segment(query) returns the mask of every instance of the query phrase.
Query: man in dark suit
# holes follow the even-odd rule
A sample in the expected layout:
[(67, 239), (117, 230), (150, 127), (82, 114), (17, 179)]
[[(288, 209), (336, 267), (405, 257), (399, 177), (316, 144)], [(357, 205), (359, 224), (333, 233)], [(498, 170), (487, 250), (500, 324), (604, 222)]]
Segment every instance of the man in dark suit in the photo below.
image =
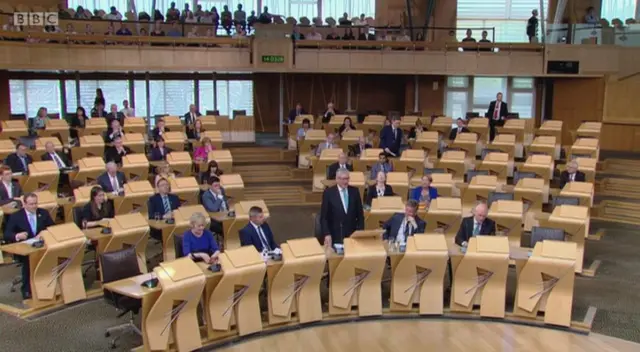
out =
[(12, 179), (12, 172), (10, 168), (3, 164), (0, 168), (0, 206), (3, 206), (14, 201), (20, 202), (19, 197), (22, 196), (22, 190), (18, 182)]
[(457, 118), (456, 123), (457, 127), (451, 130), (449, 137), (449, 140), (453, 140), (452, 141), (456, 139), (458, 133), (469, 133), (470, 131), (466, 126), (465, 121), (461, 118)]
[(28, 165), (32, 163), (32, 157), (27, 154), (27, 146), (19, 142), (16, 146), (16, 152), (8, 155), (6, 159), (4, 160), (4, 164), (10, 167), (13, 173), (21, 173), (28, 174)]
[(426, 222), (417, 216), (418, 202), (414, 200), (408, 200), (405, 206), (405, 213), (397, 213), (384, 223), (383, 228), (384, 230), (383, 239), (401, 243), (406, 243), (407, 238), (417, 233), (424, 233), (426, 225)]
[(98, 185), (100, 185), (105, 192), (110, 193), (119, 194), (124, 191), (123, 187), (126, 182), (126, 178), (123, 172), (118, 171), (117, 166), (115, 162), (108, 162), (106, 165), (106, 172), (100, 175), (97, 179)]
[(163, 138), (163, 134), (170, 131), (169, 129), (165, 127), (165, 121), (161, 118), (156, 120), (156, 126), (152, 131), (152, 136), (154, 140), (159, 138)]
[(560, 178), (560, 189), (563, 189), (567, 183), (572, 182), (585, 182), (586, 178), (585, 173), (578, 170), (578, 164), (574, 159), (567, 164), (566, 170), (561, 173)]
[(375, 41), (376, 39), (375, 35), (370, 33), (369, 30), (369, 26), (365, 26), (360, 33), (358, 37), (358, 40), (364, 40), (371, 41)]
[(151, 148), (149, 160), (154, 161), (159, 161), (166, 160), (168, 154), (174, 151), (170, 148), (166, 147), (164, 140), (161, 136), (155, 140), (155, 147)]
[(400, 149), (403, 135), (403, 131), (399, 128), (400, 124), (400, 119), (394, 116), (392, 123), (388, 126), (383, 127), (380, 134), (380, 148), (389, 156), (394, 156), (392, 157), (400, 156)]
[(358, 157), (362, 155), (366, 149), (372, 148), (372, 144), (366, 143), (366, 138), (362, 136), (358, 138), (358, 143), (353, 145), (349, 146), (349, 151), (352, 155), (353, 156)]
[(249, 218), (250, 222), (242, 229), (239, 232), (241, 246), (254, 246), (258, 252), (262, 253), (267, 252), (280, 252), (280, 248), (275, 241), (273, 234), (269, 226), (265, 221), (263, 211), (260, 207), (254, 206), (249, 209)]
[(104, 108), (105, 106), (101, 103), (97, 103), (91, 111), (91, 113), (90, 111), (91, 117), (101, 117), (106, 118), (107, 114), (107, 113)]
[(197, 109), (196, 105), (192, 104), (189, 107), (189, 112), (188, 112), (183, 116), (184, 118), (185, 124), (190, 130), (195, 124), (196, 118), (202, 116), (200, 112)]
[[(36, 194), (32, 193), (27, 193), (24, 197), (24, 208), (15, 213), (10, 216), (4, 231), (4, 240), (10, 243), (24, 241), (38, 236), (40, 232), (46, 229), (50, 226), (54, 225), (54, 221), (46, 210), (38, 208), (38, 198)], [(23, 298), (28, 300), (31, 296), (29, 259), (19, 255), (16, 259), (22, 263), (22, 267), (21, 271), (22, 277), (22, 285), (21, 289)]]
[(482, 235), (495, 236), (496, 226), (495, 222), (487, 217), (488, 213), (488, 208), (486, 203), (479, 203), (472, 209), (473, 216), (463, 218), (461, 225), (455, 237), (455, 243), (463, 247), (466, 247), (470, 238)]
[(116, 137), (116, 138), (113, 142), (113, 146), (106, 149), (105, 156), (105, 162), (114, 162), (119, 165), (123, 164), (122, 163), (122, 158), (127, 155), (132, 153), (132, 150), (128, 147), (124, 145), (122, 140), (120, 137)]
[(118, 138), (122, 138), (124, 135), (124, 131), (121, 124), (118, 119), (114, 119), (110, 121), (110, 123), (109, 127), (104, 137), (105, 143), (112, 143)]
[(349, 171), (353, 171), (353, 167), (352, 165), (347, 163), (348, 159), (345, 153), (340, 153), (338, 157), (338, 161), (337, 162), (330, 165), (329, 166), (327, 170), (327, 179), (330, 180), (335, 180), (336, 176), (336, 173), (338, 169), (346, 169)]
[(297, 103), (295, 109), (293, 109), (289, 112), (288, 119), (288, 123), (290, 124), (295, 122), (296, 117), (301, 115), (305, 115), (307, 114), (303, 107), (301, 103)]
[(158, 217), (164, 219), (172, 218), (173, 211), (180, 207), (180, 201), (178, 196), (170, 193), (171, 190), (169, 181), (163, 178), (158, 181), (157, 186), (158, 192), (149, 198), (148, 203), (148, 213), (149, 219), (155, 219)]
[(45, 142), (45, 153), (41, 157), (41, 161), (54, 161), (59, 168), (65, 168), (71, 166), (66, 155), (55, 150), (55, 145), (51, 142)]
[(489, 108), (487, 114), (488, 119), (489, 117), (490, 133), (490, 139), (492, 142), (495, 137), (496, 131), (496, 126), (504, 126), (504, 120), (508, 114), (508, 104), (502, 101), (503, 97), (503, 93), (497, 93), (496, 100), (490, 102)]
[(113, 121), (116, 120), (118, 121), (120, 126), (124, 126), (125, 120), (125, 115), (121, 112), (119, 112), (116, 104), (111, 104), (110, 107), (110, 112), (106, 115), (107, 125), (107, 126), (111, 126)]
[(321, 230), (324, 237), (324, 246), (330, 246), (333, 244), (342, 244), (345, 237), (349, 237), (354, 231), (364, 229), (364, 218), (362, 200), (359, 190), (355, 187), (349, 186), (349, 170), (339, 169), (336, 173), (336, 180), (337, 184), (324, 190), (322, 201), (320, 217)]

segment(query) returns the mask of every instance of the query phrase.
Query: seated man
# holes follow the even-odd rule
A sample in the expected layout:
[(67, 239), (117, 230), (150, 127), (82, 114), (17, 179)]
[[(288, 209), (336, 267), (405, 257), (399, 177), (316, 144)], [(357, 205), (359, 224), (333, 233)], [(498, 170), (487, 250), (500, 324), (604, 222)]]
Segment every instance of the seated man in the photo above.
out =
[(466, 126), (465, 122), (462, 118), (458, 118), (456, 121), (456, 128), (452, 129), (449, 136), (449, 140), (453, 140), (452, 141), (456, 139), (458, 133), (469, 133), (470, 131)]
[[(24, 197), (24, 208), (15, 213), (10, 216), (4, 231), (4, 238), (8, 243), (18, 242), (37, 237), (40, 232), (46, 229), (50, 226), (54, 225), (54, 221), (46, 210), (38, 208), (38, 196), (34, 193), (27, 193)], [(27, 299), (31, 298), (30, 267), (29, 258), (18, 255), (16, 259), (22, 263), (22, 267), (21, 271), (22, 277), (22, 285), (21, 290), (23, 298)]]
[(163, 133), (171, 131), (169, 129), (165, 127), (165, 121), (161, 118), (160, 118), (156, 120), (156, 126), (152, 131), (152, 135), (151, 135), (154, 140), (163, 137)]
[(112, 143), (118, 138), (122, 138), (124, 135), (124, 131), (121, 124), (118, 119), (114, 119), (110, 121), (109, 127), (105, 135), (105, 143)]
[(331, 149), (338, 148), (338, 146), (334, 143), (335, 135), (334, 133), (329, 133), (327, 136), (326, 141), (321, 144), (317, 146), (315, 153), (318, 157), (320, 156), (323, 150), (327, 149)]
[(393, 166), (390, 162), (385, 152), (381, 152), (379, 155), (379, 162), (375, 164), (371, 167), (369, 180), (375, 180), (377, 177), (378, 173), (382, 172), (386, 175), (388, 172), (392, 172), (393, 170)]
[(41, 161), (54, 161), (60, 169), (70, 166), (68, 159), (64, 154), (56, 151), (53, 142), (45, 142), (45, 153), (41, 157)]
[[(220, 183), (220, 179), (215, 176), (209, 177), (208, 184), (210, 185), (210, 189), (202, 194), (202, 204), (207, 211), (208, 212), (222, 212), (227, 213), (229, 210), (229, 206), (228, 199)], [(223, 235), (224, 231), (222, 223), (214, 219), (211, 219), (211, 224), (210, 229), (215, 233)]]
[(347, 163), (347, 157), (345, 153), (340, 153), (338, 157), (338, 161), (337, 162), (330, 165), (329, 166), (327, 170), (327, 179), (330, 180), (335, 180), (337, 170), (343, 168), (341, 169), (346, 169), (351, 172), (353, 171), (353, 167), (351, 164)]
[(288, 118), (287, 122), (290, 124), (294, 123), (297, 116), (303, 115), (307, 114), (303, 107), (301, 103), (297, 103), (295, 109), (290, 110), (289, 115), (288, 113)]
[(201, 213), (194, 213), (190, 218), (190, 222), (191, 228), (184, 233), (182, 241), (182, 254), (189, 257), (195, 261), (203, 261), (208, 264), (213, 264), (217, 262), (220, 251), (212, 233), (205, 229), (206, 223), (206, 217)]
[(13, 173), (21, 173), (28, 174), (28, 165), (32, 163), (32, 157), (27, 154), (27, 146), (19, 142), (16, 146), (16, 152), (8, 155), (4, 161), (4, 164), (10, 167)]
[(349, 146), (349, 151), (352, 156), (359, 157), (363, 154), (366, 149), (372, 148), (371, 144), (367, 143), (365, 137), (362, 136), (358, 138), (358, 143), (353, 145)]
[(119, 165), (123, 164), (122, 163), (122, 158), (127, 155), (132, 153), (132, 150), (128, 147), (123, 145), (123, 141), (120, 137), (116, 137), (113, 142), (113, 146), (106, 149), (105, 156), (105, 162), (113, 162)]
[(124, 191), (124, 185), (126, 182), (126, 178), (124, 173), (118, 170), (118, 168), (115, 162), (108, 162), (106, 165), (106, 172), (102, 174), (97, 178), (97, 182), (99, 186), (101, 186), (104, 191), (108, 193), (119, 194)]
[(396, 213), (388, 220), (383, 225), (384, 232), (382, 239), (400, 243), (406, 243), (406, 239), (410, 236), (412, 236), (417, 233), (424, 233), (426, 225), (426, 222), (417, 216), (418, 204), (415, 200), (408, 200), (405, 206), (405, 213)]
[(12, 173), (11, 168), (3, 164), (0, 168), (0, 206), (3, 206), (12, 202), (21, 202), (20, 198), (22, 195), (22, 190), (19, 183), (12, 179)]
[(150, 197), (148, 201), (148, 209), (149, 219), (168, 219), (173, 217), (173, 211), (180, 207), (180, 201), (178, 196), (170, 193), (170, 184), (167, 179), (161, 178), (157, 184), (157, 193)]
[(380, 133), (380, 147), (387, 155), (394, 156), (400, 156), (400, 149), (402, 142), (403, 136), (403, 132), (400, 126), (400, 118), (394, 117), (390, 125), (383, 127)]
[(120, 126), (124, 126), (125, 119), (125, 115), (122, 112), (118, 111), (117, 105), (115, 104), (111, 104), (110, 107), (110, 112), (106, 115), (107, 125), (111, 126), (113, 121), (118, 121), (118, 122)]
[(455, 238), (455, 243), (462, 247), (466, 247), (470, 238), (475, 236), (486, 235), (495, 236), (496, 226), (495, 222), (487, 217), (488, 213), (488, 208), (486, 203), (480, 201), (472, 210), (473, 216), (463, 218), (459, 229)]
[(586, 182), (586, 177), (585, 173), (578, 170), (578, 164), (574, 159), (567, 164), (566, 170), (561, 173), (560, 178), (560, 189), (564, 188), (567, 183), (572, 182)]
[(274, 239), (273, 234), (268, 224), (265, 222), (262, 208), (254, 206), (249, 209), (249, 218), (250, 222), (242, 229), (239, 232), (240, 241), (242, 246), (254, 246), (258, 252), (264, 253), (279, 250), (279, 248)]

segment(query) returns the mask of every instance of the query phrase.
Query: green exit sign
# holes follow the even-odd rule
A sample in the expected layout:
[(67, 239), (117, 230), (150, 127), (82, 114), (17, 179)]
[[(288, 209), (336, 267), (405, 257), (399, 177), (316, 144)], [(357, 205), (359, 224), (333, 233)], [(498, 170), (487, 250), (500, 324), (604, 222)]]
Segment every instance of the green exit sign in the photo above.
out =
[(262, 58), (262, 63), (284, 63), (284, 56), (278, 55), (263, 55)]

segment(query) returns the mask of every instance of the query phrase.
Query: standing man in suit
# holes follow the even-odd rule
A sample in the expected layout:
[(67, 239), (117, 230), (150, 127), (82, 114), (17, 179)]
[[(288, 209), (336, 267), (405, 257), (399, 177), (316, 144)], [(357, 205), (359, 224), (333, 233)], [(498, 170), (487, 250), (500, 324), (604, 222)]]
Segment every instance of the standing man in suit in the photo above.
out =
[(385, 240), (391, 240), (398, 243), (406, 243), (407, 238), (414, 235), (416, 233), (424, 233), (426, 225), (426, 222), (419, 217), (417, 215), (418, 202), (414, 200), (408, 200), (405, 206), (405, 213), (397, 213), (384, 223), (383, 227), (384, 231), (383, 238)]
[(27, 146), (19, 142), (16, 146), (16, 152), (9, 155), (7, 157), (4, 161), (4, 164), (10, 167), (13, 173), (21, 173), (28, 174), (28, 165), (32, 163), (32, 157), (27, 154)]
[(123, 145), (123, 141), (120, 137), (116, 137), (116, 138), (113, 142), (113, 146), (108, 148), (105, 153), (105, 162), (114, 162), (119, 165), (123, 164), (122, 163), (122, 158), (127, 155), (132, 153), (132, 150), (128, 147)]
[(483, 235), (495, 236), (496, 226), (495, 222), (487, 217), (488, 213), (487, 203), (481, 202), (476, 204), (472, 211), (473, 216), (463, 218), (461, 225), (455, 237), (455, 243), (462, 247), (466, 247), (470, 238)]
[(22, 195), (22, 190), (18, 182), (12, 179), (12, 172), (10, 168), (3, 164), (0, 168), (1, 175), (0, 173), (0, 206), (3, 206), (12, 202), (21, 202), (20, 198)]
[[(24, 241), (38, 236), (40, 232), (55, 224), (48, 211), (38, 208), (38, 196), (34, 193), (27, 193), (24, 197), (24, 208), (10, 216), (4, 232), (5, 241), (11, 243)], [(21, 289), (23, 298), (27, 299), (31, 298), (30, 275), (30, 271), (29, 258), (19, 255), (16, 259), (22, 263), (22, 267), (21, 271), (22, 277), (22, 285)]]
[(334, 143), (335, 135), (334, 133), (329, 133), (327, 136), (326, 141), (321, 144), (317, 146), (315, 153), (318, 158), (321, 155), (322, 151), (326, 149), (331, 149), (338, 148), (338, 146)]
[(241, 246), (254, 246), (258, 252), (263, 253), (272, 252), (280, 252), (280, 248), (275, 241), (273, 234), (268, 224), (265, 222), (264, 215), (262, 208), (254, 206), (249, 209), (249, 224), (239, 231)]
[(327, 179), (330, 180), (335, 180), (336, 176), (336, 173), (338, 169), (345, 169), (351, 172), (353, 171), (353, 166), (346, 161), (348, 161), (347, 157), (345, 153), (340, 153), (338, 157), (338, 161), (337, 162), (330, 165), (329, 166), (327, 172)]
[(291, 124), (295, 122), (296, 117), (302, 115), (306, 115), (306, 112), (303, 107), (301, 103), (297, 103), (295, 109), (293, 109), (289, 112), (288, 119), (288, 123)]
[(189, 107), (189, 112), (188, 112), (183, 116), (184, 118), (185, 124), (187, 127), (187, 129), (192, 130), (194, 125), (195, 125), (196, 118), (201, 116), (201, 114), (197, 109), (196, 105), (192, 103)]
[(173, 218), (172, 212), (180, 207), (180, 201), (178, 196), (170, 193), (171, 189), (169, 181), (162, 177), (157, 183), (157, 188), (158, 192), (149, 198), (148, 205), (148, 213), (150, 219), (154, 219), (157, 215), (163, 219)]
[(394, 117), (391, 124), (382, 128), (380, 135), (380, 147), (387, 155), (395, 157), (400, 155), (400, 149), (403, 136), (403, 131), (399, 128), (400, 124), (400, 118)]
[(560, 189), (563, 189), (567, 183), (572, 182), (585, 182), (586, 178), (585, 173), (578, 170), (578, 164), (574, 159), (567, 164), (566, 170), (561, 173), (560, 178)]
[(112, 193), (116, 195), (121, 193), (125, 190), (123, 188), (126, 181), (124, 173), (118, 170), (117, 164), (114, 162), (108, 162), (106, 165), (106, 172), (102, 174), (98, 177), (97, 181), (104, 191), (108, 193)]
[(490, 140), (493, 141), (495, 137), (496, 133), (496, 126), (504, 126), (504, 120), (508, 113), (508, 107), (507, 103), (503, 102), (503, 95), (500, 91), (496, 96), (496, 100), (490, 102), (489, 108), (487, 114), (488, 119), (489, 117), (490, 133)]
[(355, 187), (349, 186), (349, 171), (345, 169), (339, 169), (336, 173), (336, 180), (337, 184), (324, 190), (322, 201), (320, 217), (321, 230), (324, 235), (324, 245), (328, 247), (334, 244), (342, 244), (345, 237), (349, 237), (354, 231), (364, 229), (364, 218), (362, 200), (359, 190)]

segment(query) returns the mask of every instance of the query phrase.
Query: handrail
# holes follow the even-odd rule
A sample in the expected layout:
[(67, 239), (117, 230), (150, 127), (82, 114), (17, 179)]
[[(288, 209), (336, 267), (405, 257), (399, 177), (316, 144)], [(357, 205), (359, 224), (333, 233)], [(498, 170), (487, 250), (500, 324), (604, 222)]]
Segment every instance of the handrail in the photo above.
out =
[(322, 49), (341, 48), (370, 49), (374, 48), (379, 49), (389, 48), (394, 49), (414, 49), (449, 51), (458, 51), (460, 47), (465, 50), (490, 51), (494, 49), (512, 51), (543, 51), (545, 46), (541, 44), (519, 43), (487, 43), (457, 42), (441, 43), (437, 42), (407, 41), (402, 42), (396, 41), (361, 41), (355, 40), (351, 41), (337, 40), (301, 40), (295, 42), (295, 48), (300, 49)]

